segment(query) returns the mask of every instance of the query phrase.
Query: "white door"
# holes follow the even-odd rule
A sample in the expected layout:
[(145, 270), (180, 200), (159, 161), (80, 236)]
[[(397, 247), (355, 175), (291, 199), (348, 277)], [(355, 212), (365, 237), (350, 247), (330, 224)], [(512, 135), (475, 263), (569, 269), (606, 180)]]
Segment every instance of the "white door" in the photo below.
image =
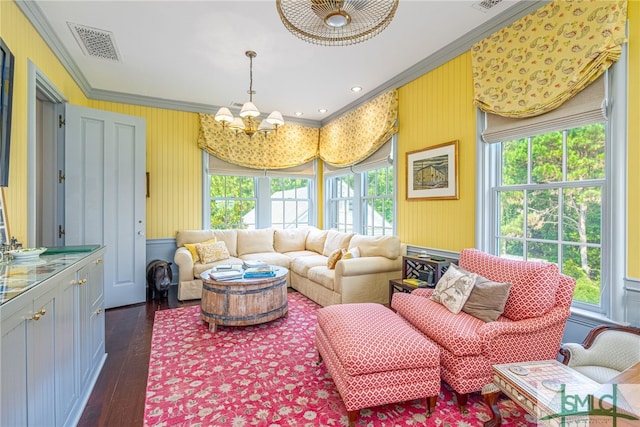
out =
[(146, 300), (146, 237), (146, 181), (145, 166), (146, 124), (144, 119), (110, 112), (67, 104), (65, 115), (65, 245), (77, 245), (98, 244), (106, 246), (104, 273), (105, 307), (109, 308), (142, 302)]

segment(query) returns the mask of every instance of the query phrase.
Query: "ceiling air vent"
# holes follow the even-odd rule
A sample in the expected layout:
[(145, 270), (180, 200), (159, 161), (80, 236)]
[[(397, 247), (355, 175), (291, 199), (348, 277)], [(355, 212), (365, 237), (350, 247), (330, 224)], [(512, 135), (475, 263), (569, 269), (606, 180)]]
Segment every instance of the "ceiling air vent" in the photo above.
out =
[(78, 24), (67, 22), (69, 27), (84, 54), (88, 56), (114, 61), (120, 61), (118, 51), (113, 40), (112, 33), (108, 31), (98, 29), (84, 26)]
[(483, 12), (486, 12), (493, 7), (501, 2), (503, 0), (483, 0), (483, 1), (473, 4), (472, 7)]

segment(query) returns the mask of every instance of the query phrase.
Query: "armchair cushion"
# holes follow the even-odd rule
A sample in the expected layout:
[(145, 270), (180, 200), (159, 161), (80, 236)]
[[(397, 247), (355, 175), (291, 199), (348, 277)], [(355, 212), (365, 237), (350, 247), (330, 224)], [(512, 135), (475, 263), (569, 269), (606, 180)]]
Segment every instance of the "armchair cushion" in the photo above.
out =
[(469, 297), (462, 308), (462, 311), (486, 322), (496, 321), (503, 312), (512, 285), (508, 283), (495, 282), (478, 275), (474, 286)]
[(443, 276), (439, 280), (431, 297), (433, 301), (440, 303), (445, 306), (448, 310), (455, 314), (459, 313), (470, 295), (476, 280), (477, 274), (468, 272), (460, 268), (453, 264), (451, 264)]

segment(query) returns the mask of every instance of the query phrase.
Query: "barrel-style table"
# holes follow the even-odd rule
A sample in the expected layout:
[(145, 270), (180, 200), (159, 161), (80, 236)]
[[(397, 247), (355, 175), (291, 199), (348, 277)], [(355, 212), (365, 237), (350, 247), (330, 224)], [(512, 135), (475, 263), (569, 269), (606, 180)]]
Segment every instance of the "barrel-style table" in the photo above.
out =
[(287, 288), (287, 279), (288, 269), (277, 266), (272, 266), (276, 276), (268, 277), (248, 278), (220, 281), (216, 281), (210, 277), (211, 270), (204, 271), (201, 275), (203, 286), (201, 302), (201, 316), (204, 321), (209, 323), (209, 330), (215, 333), (217, 325), (236, 326), (248, 326), (268, 322), (287, 315), (288, 311)]

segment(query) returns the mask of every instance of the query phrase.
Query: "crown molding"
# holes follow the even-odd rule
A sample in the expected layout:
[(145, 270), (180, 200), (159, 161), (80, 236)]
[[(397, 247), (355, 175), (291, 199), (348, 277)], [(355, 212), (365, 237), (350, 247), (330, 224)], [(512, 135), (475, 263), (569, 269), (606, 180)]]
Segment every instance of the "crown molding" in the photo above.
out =
[[(523, 0), (451, 43), (374, 89), (320, 121), (285, 116), (287, 122), (315, 128), (321, 127), (389, 90), (398, 88), (429, 72), (469, 50), (473, 44), (551, 2), (551, 0)], [(219, 107), (203, 104), (151, 97), (97, 89), (93, 89), (86, 78), (53, 30), (39, 7), (35, 2), (26, 0), (15, 0), (15, 2), (87, 97), (92, 100), (105, 101), (199, 113), (215, 113)]]
[(398, 88), (424, 75), (469, 50), (472, 45), (521, 18), (537, 10), (547, 4), (551, 3), (551, 0), (523, 0), (476, 28), (470, 31), (463, 36), (434, 53), (366, 94), (323, 119), (321, 123), (323, 126), (365, 103), (390, 90)]

